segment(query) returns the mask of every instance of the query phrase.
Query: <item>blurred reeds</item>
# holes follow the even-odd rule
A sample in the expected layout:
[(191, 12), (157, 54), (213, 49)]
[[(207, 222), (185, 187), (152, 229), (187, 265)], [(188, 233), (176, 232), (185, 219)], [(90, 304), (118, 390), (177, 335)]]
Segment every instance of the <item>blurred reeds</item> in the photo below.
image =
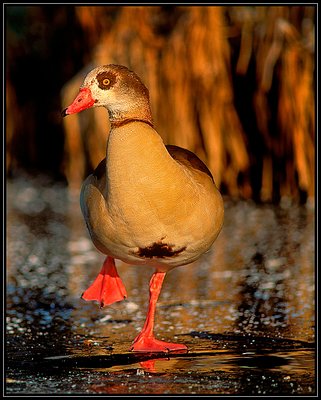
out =
[[(61, 92), (61, 108), (65, 107), (73, 100), (87, 71), (97, 65), (113, 63), (126, 65), (137, 73), (149, 89), (155, 126), (165, 142), (181, 146), (195, 152), (210, 168), (217, 184), (223, 192), (234, 197), (251, 198), (257, 201), (278, 201), (283, 197), (305, 200), (314, 196), (314, 142), (315, 138), (314, 91), (314, 6), (161, 6), (75, 6), (75, 18), (82, 29), (88, 50), (77, 74), (65, 84)], [(71, 188), (78, 188), (86, 175), (93, 170), (104, 156), (108, 131), (107, 112), (102, 109), (94, 109), (63, 119), (65, 136), (63, 169)], [(15, 119), (9, 119), (8, 141), (15, 132)], [(8, 84), (8, 105), (16, 101)], [(9, 144), (7, 152), (9, 165), (14, 155)]]

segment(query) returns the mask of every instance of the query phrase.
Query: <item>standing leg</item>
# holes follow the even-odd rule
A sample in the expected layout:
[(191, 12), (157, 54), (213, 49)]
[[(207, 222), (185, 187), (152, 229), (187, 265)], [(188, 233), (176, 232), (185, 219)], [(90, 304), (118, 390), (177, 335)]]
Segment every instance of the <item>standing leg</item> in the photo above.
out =
[(107, 256), (102, 267), (100, 272), (90, 287), (83, 293), (81, 297), (85, 300), (94, 300), (98, 301), (101, 307), (111, 304), (118, 301), (124, 300), (127, 296), (126, 290), (119, 276), (115, 265), (114, 258)]
[(156, 304), (162, 287), (163, 281), (165, 277), (166, 272), (155, 272), (152, 276), (149, 287), (150, 291), (150, 295), (149, 304), (147, 315), (145, 323), (141, 332), (135, 339), (132, 346), (131, 345), (131, 350), (135, 351), (148, 352), (165, 352), (177, 350), (187, 350), (186, 346), (182, 344), (169, 343), (164, 341), (158, 340), (154, 337), (153, 328), (154, 330), (154, 321)]

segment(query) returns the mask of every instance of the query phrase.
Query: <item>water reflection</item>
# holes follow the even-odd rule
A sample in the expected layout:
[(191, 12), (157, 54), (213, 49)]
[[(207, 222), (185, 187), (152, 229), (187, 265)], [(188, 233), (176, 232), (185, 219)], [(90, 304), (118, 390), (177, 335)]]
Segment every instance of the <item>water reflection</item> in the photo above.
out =
[[(290, 275), (287, 268), (283, 272), (276, 271), (282, 267), (282, 258), (275, 259), (273, 263), (267, 263), (263, 254), (258, 252), (253, 255), (250, 263), (245, 268), (246, 275), (240, 293), (241, 301), (238, 308), (239, 316), (237, 323), (240, 332), (248, 332), (255, 331), (266, 334), (273, 333), (275, 326), (279, 328), (280, 334), (283, 328), (287, 327), (287, 321), (286, 312), (287, 306), (284, 297), (285, 293), (284, 289), (285, 281)], [(271, 271), (270, 265), (273, 265), (273, 271)]]
[[(74, 388), (61, 376), (56, 384), (69, 393), (143, 393), (138, 383), (145, 379), (145, 387), (155, 393), (205, 393), (209, 394), (276, 393), (310, 393), (314, 391), (314, 211), (306, 207), (276, 207), (245, 202), (225, 201), (226, 210), (224, 227), (213, 248), (194, 264), (175, 269), (167, 275), (156, 311), (156, 331), (160, 339), (173, 340), (187, 344), (189, 348), (188, 355), (170, 355), (159, 358), (142, 356), (137, 360), (128, 352), (131, 342), (144, 323), (148, 297), (148, 283), (153, 269), (136, 266), (129, 266), (117, 260), (117, 266), (129, 296), (127, 300), (102, 309), (95, 304), (85, 302), (79, 297), (99, 271), (104, 258), (92, 245), (80, 212), (78, 194), (72, 195), (61, 185), (48, 181), (45, 177), (35, 180), (25, 177), (8, 182), (7, 205), (7, 355), (10, 367), (8, 376), (10, 393), (19, 393), (23, 386), (14, 378), (24, 365), (28, 365), (30, 374), (36, 367), (37, 363), (46, 362), (47, 371), (61, 371), (68, 365), (72, 375), (81, 366), (93, 383), (85, 385), (76, 372), (73, 379)], [(39, 374), (38, 381), (33, 376), (26, 390), (36, 394), (42, 387), (45, 393), (50, 393), (50, 388)]]

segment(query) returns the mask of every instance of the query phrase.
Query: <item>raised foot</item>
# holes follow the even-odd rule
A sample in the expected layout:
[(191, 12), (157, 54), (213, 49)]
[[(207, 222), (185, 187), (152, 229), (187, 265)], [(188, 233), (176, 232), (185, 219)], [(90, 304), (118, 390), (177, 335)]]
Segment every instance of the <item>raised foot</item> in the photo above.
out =
[(175, 351), (176, 352), (187, 352), (188, 348), (184, 344), (172, 343), (158, 340), (153, 337), (145, 337), (141, 338), (137, 338), (134, 342), (130, 349), (131, 351), (140, 352), (164, 352), (166, 353)]
[(98, 301), (101, 307), (111, 304), (118, 301), (124, 300), (127, 296), (126, 290), (117, 272), (116, 266), (113, 258), (108, 256), (105, 261), (102, 267), (100, 272), (93, 283), (91, 285), (82, 295), (82, 298), (87, 301)]

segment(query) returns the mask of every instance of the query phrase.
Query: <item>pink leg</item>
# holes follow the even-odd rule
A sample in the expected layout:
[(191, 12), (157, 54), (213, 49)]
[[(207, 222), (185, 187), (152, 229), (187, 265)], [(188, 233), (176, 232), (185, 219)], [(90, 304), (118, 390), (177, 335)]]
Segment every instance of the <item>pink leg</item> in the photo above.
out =
[(126, 290), (119, 276), (115, 265), (114, 258), (107, 256), (102, 267), (100, 272), (90, 287), (82, 294), (82, 298), (87, 301), (94, 300), (99, 302), (101, 307), (111, 304), (118, 301), (124, 300), (127, 296)]
[(152, 276), (150, 283), (150, 293), (149, 306), (145, 323), (141, 332), (135, 339), (132, 346), (131, 346), (130, 350), (144, 352), (165, 352), (181, 350), (187, 351), (187, 347), (185, 345), (166, 342), (165, 341), (157, 340), (154, 336), (153, 330), (154, 328), (154, 321), (156, 304), (158, 299), (166, 272), (155, 272)]

